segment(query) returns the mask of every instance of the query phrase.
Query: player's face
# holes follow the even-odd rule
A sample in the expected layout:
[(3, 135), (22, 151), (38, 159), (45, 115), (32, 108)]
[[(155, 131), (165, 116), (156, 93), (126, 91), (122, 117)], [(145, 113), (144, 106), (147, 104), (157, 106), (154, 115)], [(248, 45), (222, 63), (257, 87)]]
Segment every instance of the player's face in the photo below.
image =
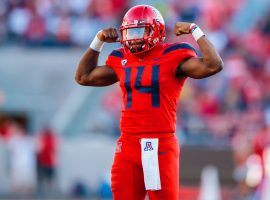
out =
[(138, 28), (132, 28), (124, 30), (123, 31), (123, 38), (124, 40), (128, 40), (128, 44), (129, 48), (132, 53), (136, 53), (142, 51), (145, 44), (144, 36), (145, 37), (149, 35), (149, 29), (146, 27), (140, 27)]
[(139, 52), (143, 50), (143, 45), (145, 44), (144, 40), (140, 39), (136, 40), (134, 40), (129, 42), (130, 51), (133, 53), (135, 53)]

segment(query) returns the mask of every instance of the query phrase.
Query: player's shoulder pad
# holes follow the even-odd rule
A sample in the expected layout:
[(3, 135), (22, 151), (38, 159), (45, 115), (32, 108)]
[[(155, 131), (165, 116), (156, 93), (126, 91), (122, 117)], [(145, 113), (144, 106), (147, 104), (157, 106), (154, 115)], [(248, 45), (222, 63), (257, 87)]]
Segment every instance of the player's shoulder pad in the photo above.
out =
[(124, 53), (123, 48), (118, 48), (120, 49), (113, 50), (110, 54), (109, 56), (112, 56), (118, 58), (124, 58)]
[(189, 44), (187, 43), (173, 43), (175, 44), (170, 44), (163, 52), (162, 54), (166, 54), (176, 50), (190, 50), (196, 53), (197, 54), (196, 50)]

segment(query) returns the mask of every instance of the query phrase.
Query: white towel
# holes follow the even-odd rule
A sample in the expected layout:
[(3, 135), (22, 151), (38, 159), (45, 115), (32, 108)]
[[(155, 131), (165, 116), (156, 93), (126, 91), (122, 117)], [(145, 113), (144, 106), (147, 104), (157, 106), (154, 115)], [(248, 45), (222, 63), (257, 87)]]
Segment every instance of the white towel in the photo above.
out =
[(157, 138), (153, 139), (148, 138), (144, 138), (142, 139), (141, 140), (141, 152), (142, 164), (144, 176), (144, 181), (146, 190), (159, 190), (161, 189), (160, 176), (158, 158), (158, 140)]

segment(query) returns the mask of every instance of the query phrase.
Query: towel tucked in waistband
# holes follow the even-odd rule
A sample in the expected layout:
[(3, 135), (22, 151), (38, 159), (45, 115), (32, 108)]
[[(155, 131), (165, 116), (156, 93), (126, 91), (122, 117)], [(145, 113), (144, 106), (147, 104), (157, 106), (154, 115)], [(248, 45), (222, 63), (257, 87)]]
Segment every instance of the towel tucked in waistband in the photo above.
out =
[(144, 181), (146, 190), (159, 190), (161, 189), (160, 176), (158, 158), (158, 138), (142, 138), (141, 141), (141, 154), (142, 162), (144, 177)]

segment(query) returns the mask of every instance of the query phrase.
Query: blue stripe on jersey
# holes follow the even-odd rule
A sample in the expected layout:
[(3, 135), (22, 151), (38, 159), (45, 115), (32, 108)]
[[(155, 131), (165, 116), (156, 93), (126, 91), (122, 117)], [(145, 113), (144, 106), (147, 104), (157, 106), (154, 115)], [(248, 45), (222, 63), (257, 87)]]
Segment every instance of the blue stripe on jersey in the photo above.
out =
[(130, 108), (132, 104), (132, 91), (130, 79), (131, 79), (131, 68), (124, 68), (125, 72), (125, 80), (124, 84), (126, 89), (127, 95), (126, 108)]
[(110, 56), (115, 56), (116, 57), (123, 58), (123, 53), (122, 52), (118, 50), (115, 50), (111, 52)]
[(163, 54), (165, 54), (175, 50), (182, 49), (188, 49), (193, 51), (197, 54), (195, 49), (190, 45), (186, 43), (183, 43), (179, 44), (175, 44), (169, 47), (163, 51)]

